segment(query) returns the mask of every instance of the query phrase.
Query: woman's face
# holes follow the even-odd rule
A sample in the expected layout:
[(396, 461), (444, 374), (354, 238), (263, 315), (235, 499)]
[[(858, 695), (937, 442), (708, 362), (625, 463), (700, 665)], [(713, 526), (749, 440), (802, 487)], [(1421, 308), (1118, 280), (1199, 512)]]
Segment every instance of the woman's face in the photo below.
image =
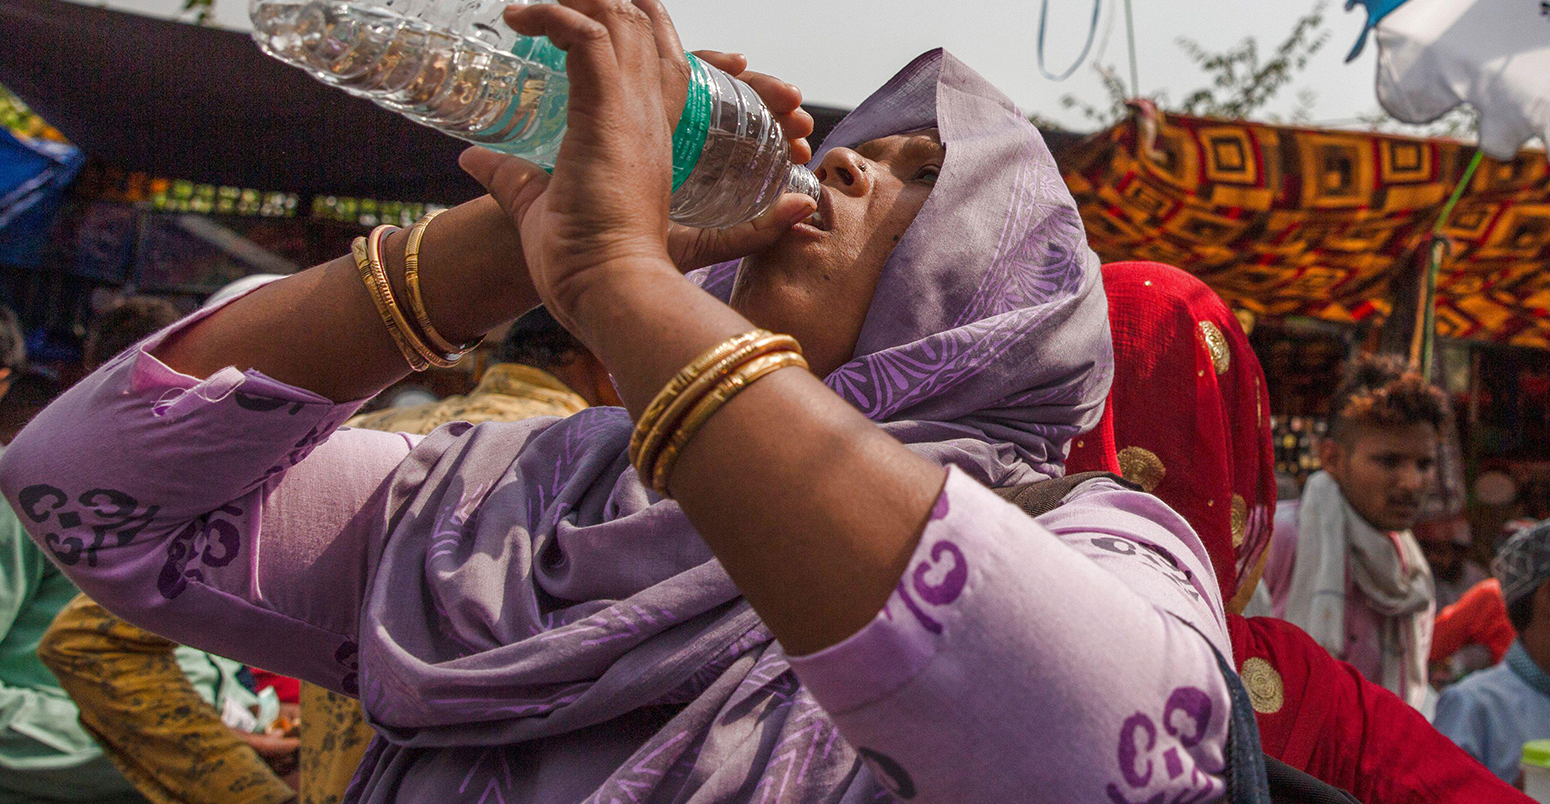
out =
[(745, 259), (732, 293), (731, 306), (761, 327), (796, 337), (814, 374), (822, 378), (851, 359), (883, 268), (891, 252), (919, 213), (938, 178), (946, 152), (935, 129), (877, 139), (855, 149), (835, 148), (827, 154), (815, 174), (824, 186), (818, 212), (808, 222), (796, 225), (778, 244)]

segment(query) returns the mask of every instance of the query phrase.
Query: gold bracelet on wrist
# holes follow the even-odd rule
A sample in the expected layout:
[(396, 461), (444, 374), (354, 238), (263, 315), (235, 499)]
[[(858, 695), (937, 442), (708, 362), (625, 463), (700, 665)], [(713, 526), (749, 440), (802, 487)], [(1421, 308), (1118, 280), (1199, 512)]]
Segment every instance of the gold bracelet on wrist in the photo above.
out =
[(691, 408), (661, 450), (652, 468), (651, 485), (662, 497), (669, 497), (668, 480), (679, 455), (702, 426), (732, 398), (758, 380), (776, 371), (790, 367), (808, 368), (808, 364), (800, 354), (794, 351), (782, 350), (749, 360), (734, 370)]
[(800, 347), (793, 337), (765, 332), (757, 337), (748, 340), (741, 336), (728, 342), (736, 341), (737, 345), (729, 350), (718, 347), (715, 353), (721, 356), (692, 376), (679, 392), (669, 399), (655, 420), (648, 423), (644, 415), (637, 429), (645, 432), (638, 454), (633, 458), (644, 483), (650, 478), (650, 469), (656, 462), (658, 453), (686, 414), (695, 404), (738, 367), (760, 356), (779, 351), (792, 351), (800, 353)]
[(446, 210), (438, 210), (423, 216), (410, 230), (405, 249), (405, 281), (410, 309), (420, 332), (435, 350), (449, 360), (456, 362), (481, 344), (483, 337), (463, 345), (454, 345), (440, 334), (432, 324), (422, 296), (419, 278), (419, 249), (429, 223)]
[(352, 243), (352, 255), (355, 261), (361, 278), (391, 338), (412, 370), (419, 372), (429, 368), (429, 363), (410, 344), (405, 333), (401, 332), (390, 311), (391, 296), (385, 296), (372, 265), (367, 237), (357, 237)]
[(644, 439), (660, 418), (666, 409), (694, 379), (716, 362), (740, 347), (772, 333), (760, 328), (729, 339), (702, 353), (677, 373), (656, 395), (640, 417), (633, 433), (629, 447), (629, 456), (632, 462), (639, 466), (638, 458)]
[(405, 316), (394, 295), (381, 255), (381, 239), (398, 228), (390, 225), (382, 225), (375, 228), (367, 237), (368, 260), (374, 280), (381, 288), (388, 312), (415, 352), (430, 365), (445, 368), (454, 366), (457, 361), (439, 353), (428, 344)]

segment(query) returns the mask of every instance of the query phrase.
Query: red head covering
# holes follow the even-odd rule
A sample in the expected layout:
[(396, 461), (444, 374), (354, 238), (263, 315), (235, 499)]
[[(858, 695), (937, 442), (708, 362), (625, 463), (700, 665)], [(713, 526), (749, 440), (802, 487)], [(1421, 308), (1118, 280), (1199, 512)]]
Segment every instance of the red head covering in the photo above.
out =
[[(1182, 271), (1156, 263), (1118, 263), (1104, 267), (1116, 369), (1109, 403), (1097, 429), (1073, 441), (1067, 471), (1116, 470), (1154, 492), (1196, 528), (1210, 555), (1229, 611), (1240, 611), (1256, 583), (1271, 532), (1276, 493), (1264, 376), (1237, 320), (1204, 284)], [(1398, 804), (1422, 798), (1451, 801), (1528, 802), (1430, 726), (1417, 711), (1336, 659), (1294, 625), (1280, 620), (1228, 615), (1236, 665), (1249, 690), (1265, 753), (1375, 804)]]
[(1116, 470), (1158, 496), (1196, 528), (1213, 563), (1224, 601), (1252, 592), (1271, 533), (1276, 494), (1268, 401), (1263, 372), (1237, 319), (1215, 293), (1193, 276), (1161, 263), (1125, 262), (1102, 267), (1113, 338), (1115, 375), (1107, 407), (1097, 430), (1073, 442), (1066, 471)]

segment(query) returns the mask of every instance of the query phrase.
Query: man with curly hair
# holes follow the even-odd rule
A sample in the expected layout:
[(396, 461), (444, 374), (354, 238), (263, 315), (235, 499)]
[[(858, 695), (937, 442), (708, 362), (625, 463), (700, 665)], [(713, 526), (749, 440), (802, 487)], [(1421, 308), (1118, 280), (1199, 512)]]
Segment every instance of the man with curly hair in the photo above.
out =
[(1286, 619), (1300, 626), (1335, 656), (1359, 668), (1368, 677), (1420, 709), (1427, 697), (1427, 661), (1435, 601), (1434, 579), (1412, 531), (1423, 500), (1435, 482), (1440, 430), (1445, 420), (1445, 397), (1397, 357), (1360, 356), (1353, 360), (1331, 403), (1329, 435), (1319, 447), (1323, 470), (1308, 479), (1297, 513), (1297, 546), (1287, 594)]

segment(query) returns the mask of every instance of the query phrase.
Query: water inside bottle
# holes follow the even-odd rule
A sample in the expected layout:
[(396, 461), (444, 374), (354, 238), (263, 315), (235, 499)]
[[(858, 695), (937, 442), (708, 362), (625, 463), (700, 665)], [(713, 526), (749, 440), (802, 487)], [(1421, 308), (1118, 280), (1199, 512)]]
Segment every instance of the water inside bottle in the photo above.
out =
[[(551, 167), (564, 137), (569, 87), (564, 54), (545, 38), (518, 37), (500, 18), (508, 2), (545, 2), (531, 0), (252, 0), (253, 38), (266, 53), (307, 71), (319, 80), (446, 133)], [(673, 220), (700, 227), (724, 226), (753, 218), (770, 207), (784, 190), (816, 194), (816, 180), (802, 168), (790, 165), (784, 136), (752, 88), (711, 67), (704, 73), (712, 99), (703, 150), (671, 200)]]
[[(458, 36), (389, 7), (325, 0), (258, 0), (253, 4), (254, 38), (266, 53), (308, 70), (317, 79), (459, 137), (550, 165), (563, 135), (568, 78), (553, 65), (563, 66), (563, 53), (557, 60), (548, 41), (517, 40), (522, 56), (497, 48), (501, 39), (491, 26), (475, 26), (475, 36)], [(478, 36), (480, 27), (489, 28), (491, 35)]]

